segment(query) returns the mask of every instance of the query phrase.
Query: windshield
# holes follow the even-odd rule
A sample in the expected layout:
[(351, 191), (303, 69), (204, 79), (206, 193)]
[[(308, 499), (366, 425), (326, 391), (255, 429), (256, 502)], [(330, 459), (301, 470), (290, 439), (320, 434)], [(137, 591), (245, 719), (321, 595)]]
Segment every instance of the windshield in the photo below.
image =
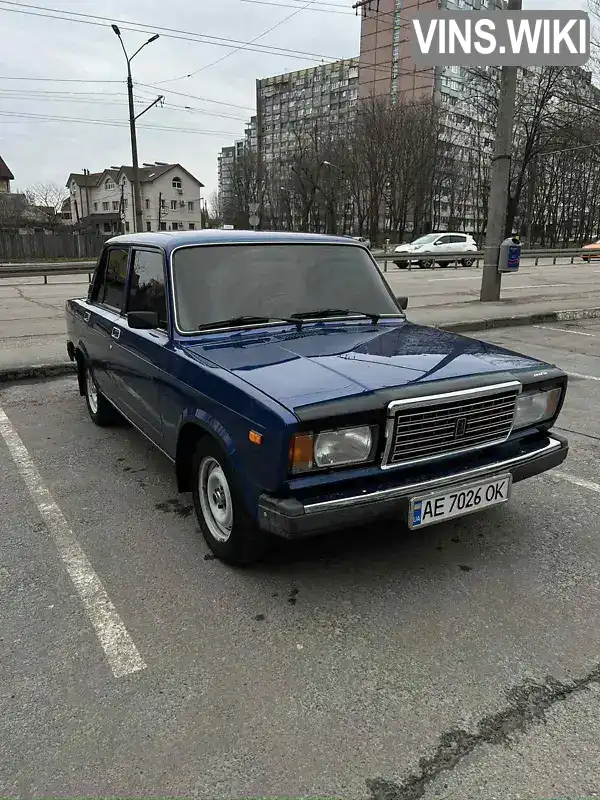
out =
[(429, 244), (434, 242), (439, 236), (439, 234), (428, 234), (430, 235), (425, 235), (418, 238), (411, 243), (413, 244)]
[(275, 318), (287, 317), (313, 309), (340, 308), (379, 314), (399, 314), (398, 308), (378, 269), (364, 250), (355, 246), (299, 244), (247, 244), (188, 247), (175, 250), (172, 257), (176, 314), (179, 330), (189, 333), (210, 322), (248, 315)]

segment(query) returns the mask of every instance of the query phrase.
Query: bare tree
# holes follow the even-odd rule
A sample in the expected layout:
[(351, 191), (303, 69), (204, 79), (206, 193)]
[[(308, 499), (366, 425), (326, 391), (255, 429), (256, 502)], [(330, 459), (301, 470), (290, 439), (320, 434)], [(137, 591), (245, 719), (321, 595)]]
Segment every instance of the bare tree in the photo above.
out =
[(64, 201), (68, 198), (68, 193), (66, 189), (55, 183), (51, 182), (33, 184), (27, 191), (35, 218), (39, 220), (41, 224), (53, 231), (62, 225), (62, 208)]
[(208, 209), (209, 223), (210, 227), (218, 227), (221, 223), (221, 213), (220, 200), (218, 192), (215, 189), (210, 195), (208, 199)]

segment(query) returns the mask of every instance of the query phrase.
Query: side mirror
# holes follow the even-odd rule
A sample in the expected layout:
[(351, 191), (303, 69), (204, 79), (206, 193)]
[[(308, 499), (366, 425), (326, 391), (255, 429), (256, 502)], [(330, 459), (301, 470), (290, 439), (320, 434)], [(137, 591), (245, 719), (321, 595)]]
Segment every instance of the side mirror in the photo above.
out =
[(437, 246), (442, 244), (443, 243), (442, 240), (438, 240), (434, 242), (434, 246)]
[(408, 306), (408, 297), (403, 297), (399, 296), (395, 298), (398, 305), (401, 310), (404, 311)]
[(157, 312), (143, 311), (133, 311), (127, 313), (127, 321), (130, 328), (135, 329), (155, 329), (159, 327), (159, 316)]

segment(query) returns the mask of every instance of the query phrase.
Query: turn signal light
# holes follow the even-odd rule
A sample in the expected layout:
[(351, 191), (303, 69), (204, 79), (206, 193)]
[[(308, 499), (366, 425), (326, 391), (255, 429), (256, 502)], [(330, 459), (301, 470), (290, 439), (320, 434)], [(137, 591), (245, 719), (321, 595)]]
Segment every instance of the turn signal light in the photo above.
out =
[(294, 435), (290, 443), (290, 450), (289, 455), (290, 467), (293, 472), (305, 471), (311, 469), (313, 465), (313, 459), (314, 447), (312, 434), (305, 434), (303, 433)]

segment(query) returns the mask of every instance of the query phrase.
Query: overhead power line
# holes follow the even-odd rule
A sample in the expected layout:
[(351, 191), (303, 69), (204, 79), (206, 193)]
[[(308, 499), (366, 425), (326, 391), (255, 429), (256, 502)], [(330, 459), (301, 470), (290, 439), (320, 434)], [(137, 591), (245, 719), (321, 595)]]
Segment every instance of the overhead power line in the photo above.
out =
[(10, 76), (0, 76), (0, 80), (13, 81), (55, 82), (90, 83), (118, 83), (125, 84), (125, 80), (109, 80), (87, 79), (61, 78), (39, 77), (34, 77), (28, 76), (24, 77)]
[[(338, 57), (265, 45), (258, 47), (250, 43), (225, 37), (217, 37), (210, 35), (202, 35), (183, 30), (163, 27), (119, 19), (111, 20), (106, 17), (23, 3), (18, 3), (13, 0), (0, 0), (0, 10), (102, 27), (106, 27), (117, 21), (123, 29), (144, 33), (159, 31), (162, 38), (170, 38), (225, 47), (234, 47), (238, 45), (249, 52), (259, 52), (272, 55), (291, 57), (301, 60), (320, 60), (328, 62), (343, 60)], [(390, 68), (385, 64), (374, 65), (357, 62), (358, 65), (383, 73), (390, 73)], [(420, 72), (429, 70), (416, 70)]]
[[(116, 121), (91, 119), (84, 119), (72, 117), (63, 117), (48, 115), (0, 111), (0, 116), (34, 120), (68, 122), (84, 124), (89, 124), (112, 127), (129, 127), (129, 123)], [(141, 125), (137, 127), (149, 130), (189, 133), (211, 136), (224, 136), (235, 137), (239, 133), (230, 131), (207, 130), (167, 126), (145, 125)]]
[[(157, 82), (158, 84), (171, 83), (183, 79), (192, 77), (216, 65), (229, 58), (241, 50), (246, 48), (246, 46), (238, 46), (229, 53), (190, 73), (171, 79)], [(267, 29), (250, 41), (248, 45), (254, 44), (261, 39), (290, 20), (295, 16), (310, 7), (316, 0), (309, 0), (304, 6), (297, 8), (294, 12)]]
[[(171, 94), (179, 96), (212, 103), (223, 105), (248, 111), (255, 111), (254, 107), (248, 106), (244, 106), (206, 98), (195, 95), (169, 89), (162, 90), (167, 94)], [(150, 89), (154, 89), (158, 90), (158, 87), (154, 85), (139, 83), (136, 82), (136, 86), (141, 86)]]
[[(101, 83), (114, 83), (125, 84), (125, 81), (118, 81), (114, 80), (104, 81), (88, 81), (84, 79), (71, 79), (40, 77), (29, 77), (0, 76), (0, 81), (4, 80), (36, 82), (38, 81), (59, 83), (64, 82), (86, 83), (90, 82)], [(245, 106), (195, 95), (191, 95), (169, 89), (166, 89), (165, 92), (182, 96), (214, 104), (237, 108), (247, 111), (252, 111), (255, 109), (251, 106)], [(64, 91), (57, 94), (73, 94), (92, 95), (97, 96), (98, 93), (86, 92), (77, 93)], [(158, 89), (155, 86), (136, 82), (134, 85), (154, 89)], [(11, 90), (6, 89), (2, 91), (22, 91), (20, 90)], [(42, 92), (42, 90), (30, 90), (33, 92)]]
[[(4, 98), (8, 100), (25, 101), (29, 102), (35, 100), (42, 102), (50, 102), (82, 104), (91, 104), (96, 105), (125, 107), (127, 104), (125, 100), (121, 101), (94, 97), (64, 96), (55, 96), (49, 92), (49, 96), (32, 94), (26, 92), (8, 91), (0, 88), (0, 98)], [(240, 122), (247, 122), (247, 117), (238, 116), (166, 102), (165, 105), (169, 108), (182, 111), (189, 113), (197, 113), (219, 118), (228, 119)], [(147, 104), (151, 98), (147, 97), (138, 97), (133, 101), (137, 104)]]
[(103, 27), (116, 23), (125, 30), (144, 33), (158, 32), (162, 38), (170, 38), (230, 48), (240, 45), (251, 51), (306, 60), (320, 59), (339, 60), (338, 57), (287, 48), (264, 45), (260, 47), (254, 47), (248, 42), (205, 34), (198, 34), (194, 32), (120, 19), (110, 19), (106, 17), (23, 3), (18, 3), (13, 0), (0, 0), (1, 10), (29, 15)]
[[(349, 16), (356, 16), (350, 11), (344, 11), (342, 6), (337, 6), (337, 10), (323, 6), (328, 6), (331, 4), (321, 4), (318, 6), (311, 6), (309, 10), (322, 13), (339, 14)], [(241, 2), (285, 8), (295, 8), (296, 6), (290, 3), (274, 2), (269, 2), (269, 0), (241, 0)]]

